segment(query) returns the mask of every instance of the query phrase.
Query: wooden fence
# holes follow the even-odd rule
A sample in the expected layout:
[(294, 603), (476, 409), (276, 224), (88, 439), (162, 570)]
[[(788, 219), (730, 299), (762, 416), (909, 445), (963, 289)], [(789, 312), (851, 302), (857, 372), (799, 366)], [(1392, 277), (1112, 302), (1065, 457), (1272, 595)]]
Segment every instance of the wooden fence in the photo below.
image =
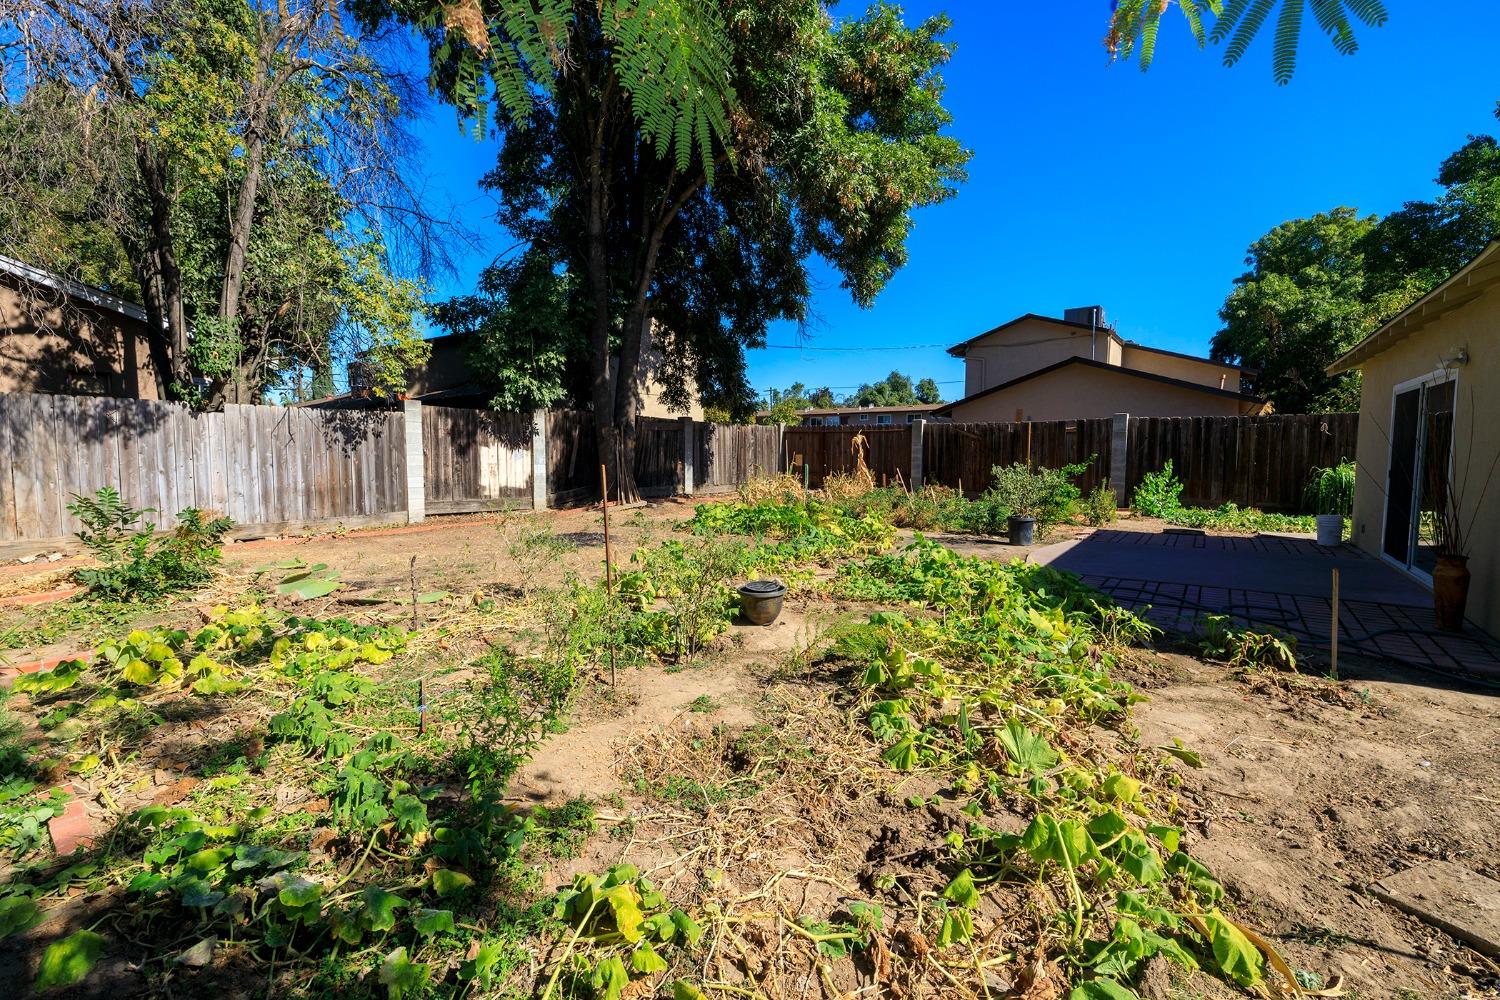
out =
[(694, 483), (696, 491), (719, 492), (735, 488), (757, 476), (773, 475), (782, 469), (781, 429), (774, 426), (731, 425), (701, 422), (694, 424), (695, 434)]
[(1004, 423), (927, 423), (923, 435), (923, 462), (924, 482), (945, 485), (975, 496), (992, 484), (992, 468), (1020, 463), (1042, 468), (1057, 468), (1087, 462), (1088, 469), (1076, 482), (1085, 493), (1110, 480), (1112, 421), (1108, 418), (1071, 421)]
[[(151, 523), (164, 528), (187, 506), (222, 513), (236, 521), (239, 536), (420, 519), (426, 512), (447, 513), (531, 506), (538, 495), (546, 504), (596, 500), (599, 483), (592, 414), (555, 410), (544, 416), (546, 482), (534, 483), (534, 416), (422, 406), (420, 427), (406, 423), (418, 410), (229, 406), (221, 413), (199, 413), (175, 403), (27, 394), (0, 394), (0, 549), (65, 539), (81, 526), (66, 509), (71, 497), (111, 484), (132, 506), (152, 508)], [(856, 468), (855, 438), (862, 437), (865, 463), (878, 483), (913, 482), (913, 435), (919, 433), (922, 480), (979, 493), (990, 485), (992, 467), (1022, 462), (1053, 468), (1088, 462), (1077, 484), (1085, 491), (1122, 476), (1127, 499), (1145, 475), (1172, 461), (1189, 505), (1216, 506), (1226, 502), (1278, 511), (1298, 510), (1310, 472), (1353, 457), (1358, 426), (1357, 414), (1132, 419), (1127, 429), (1112, 419), (1000, 424), (926, 423), (913, 427), (792, 427), (740, 426), (651, 418), (640, 425), (633, 469), (644, 495), (731, 489), (758, 474), (807, 471), (811, 486)]]
[(787, 427), (784, 433), (783, 451), (789, 472), (801, 477), (805, 465), (809, 486), (818, 489), (829, 475), (852, 473), (857, 467), (855, 437), (863, 438), (864, 460), (877, 484), (910, 480), (912, 427), (798, 427)]
[(1337, 414), (1234, 417), (1131, 418), (1128, 438), (1126, 480), (1130, 496), (1144, 475), (1160, 470), (1169, 459), (1184, 486), (1182, 501), (1186, 505), (1216, 507), (1227, 502), (1274, 511), (1301, 511), (1303, 493), (1312, 470), (1354, 459), (1358, 427), (1358, 414)]
[(291, 531), (320, 522), (341, 521), (349, 526), (404, 519), (407, 511), (402, 416), (399, 412), (310, 409), (230, 405), (221, 413), (200, 413), (176, 403), (35, 394), (0, 394), (0, 452), (7, 460), (0, 472), (0, 542), (64, 538), (82, 526), (67, 510), (72, 494), (90, 495), (103, 486), (114, 486), (131, 506), (154, 509), (148, 520), (158, 527), (171, 526), (178, 511), (190, 507), (224, 513), (240, 525), (256, 525), (260, 533)]
[(424, 405), (421, 410), (426, 512), (455, 513), (530, 507), (532, 503), (532, 424), (530, 416)]
[(599, 492), (599, 475), (593, 415), (589, 411), (567, 410), (554, 410), (547, 413), (546, 422), (547, 462), (547, 485), (550, 503), (566, 503), (590, 498), (597, 499)]

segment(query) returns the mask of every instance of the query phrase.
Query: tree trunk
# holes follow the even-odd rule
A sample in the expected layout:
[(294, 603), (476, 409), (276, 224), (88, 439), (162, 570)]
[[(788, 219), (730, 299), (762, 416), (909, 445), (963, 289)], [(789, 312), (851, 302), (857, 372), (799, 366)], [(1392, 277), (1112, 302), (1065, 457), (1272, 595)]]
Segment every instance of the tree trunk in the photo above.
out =
[(233, 328), (238, 319), (248, 243), (254, 218), (255, 204), (262, 171), (263, 147), (258, 125), (247, 138), (245, 153), (245, 174), (241, 182), (231, 227), (217, 316), (226, 323), (226, 331)]
[(599, 465), (605, 468), (608, 478), (608, 497), (622, 503), (635, 503), (639, 498), (629, 448), (634, 442), (623, 439), (616, 415), (616, 398), (622, 385), (623, 369), (617, 364), (611, 379), (612, 353), (610, 349), (611, 317), (609, 278), (609, 259), (606, 230), (608, 185), (604, 143), (612, 86), (608, 84), (600, 118), (591, 129), (587, 159), (588, 213), (586, 223), (587, 253), (587, 277), (592, 315), (589, 336), (592, 371), (592, 397)]
[(137, 159), (150, 207), (150, 233), (149, 246), (157, 300), (155, 310), (165, 328), (165, 336), (170, 349), (170, 370), (162, 374), (181, 385), (186, 385), (190, 377), (188, 369), (188, 331), (185, 315), (181, 273), (176, 261), (171, 216), (172, 202), (167, 190), (165, 167), (143, 146), (137, 146)]

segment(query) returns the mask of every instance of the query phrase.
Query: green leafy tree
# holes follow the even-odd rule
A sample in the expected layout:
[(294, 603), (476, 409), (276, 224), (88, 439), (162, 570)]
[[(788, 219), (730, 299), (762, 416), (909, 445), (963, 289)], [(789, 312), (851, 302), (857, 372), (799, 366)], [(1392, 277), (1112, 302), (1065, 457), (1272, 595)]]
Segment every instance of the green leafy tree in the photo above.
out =
[[(1208, 43), (1224, 44), (1224, 66), (1232, 67), (1244, 56), (1250, 44), (1276, 13), (1272, 57), (1273, 71), (1277, 84), (1288, 84), (1294, 75), (1301, 34), (1307, 14), (1340, 54), (1351, 55), (1359, 49), (1353, 22), (1358, 21), (1369, 27), (1379, 27), (1389, 19), (1382, 0), (1175, 0), (1199, 49)], [(1113, 7), (1105, 44), (1112, 58), (1137, 58), (1142, 69), (1148, 69), (1154, 59), (1161, 18), (1173, 4), (1167, 0), (1118, 0)]]
[(847, 404), (854, 406), (892, 406), (913, 405), (917, 403), (918, 399), (912, 380), (907, 376), (897, 371), (892, 371), (885, 379), (875, 383), (864, 384), (858, 390), (848, 397)]
[(936, 381), (930, 378), (924, 378), (916, 383), (915, 391), (916, 401), (921, 404), (928, 405), (937, 405), (944, 402), (940, 389)]
[[(939, 69), (951, 56), (946, 17), (907, 27), (898, 8), (877, 2), (865, 16), (835, 23), (816, 0), (740, 0), (714, 7), (724, 27), (727, 90), (718, 96), (732, 104), (733, 129), (664, 141), (640, 105), (676, 102), (653, 73), (635, 79), (621, 67), (615, 15), (631, 4), (578, 3), (553, 25), (557, 56), (525, 65), (538, 82), (522, 115), (500, 94), (500, 155), (486, 183), (498, 195), (500, 222), (523, 242), (514, 281), (493, 280), (497, 318), (521, 301), (557, 304), (544, 326), (560, 335), (554, 346), (582, 342), (586, 371), (557, 371), (559, 389), (593, 404), (600, 456), (625, 498), (635, 494), (628, 456), (634, 446), (642, 364), (648, 339), (660, 354), (651, 370), (669, 406), (697, 397), (706, 404), (746, 413), (754, 399), (744, 373), (744, 347), (760, 345), (772, 320), (804, 320), (811, 286), (805, 260), (816, 253), (834, 265), (855, 302), (868, 306), (905, 259), (912, 210), (952, 196), (969, 154), (942, 130), (949, 124)], [(453, 51), (434, 50), (434, 69), (442, 81)], [(432, 28), (447, 46), (455, 33)]]
[[(372, 41), (352, 29), (336, 0), (156, 0), (0, 0), (0, 19), (26, 26), (14, 36), (20, 70), (7, 78), (8, 115), (0, 134), (0, 191), (26, 197), (4, 200), (0, 229), (7, 251), (63, 273), (98, 277), (106, 286), (142, 300), (154, 333), (153, 355), (179, 394), (211, 403), (258, 400), (267, 388), (301, 380), (304, 372), (326, 385), (338, 360), (364, 356), (382, 388), (404, 388), (406, 369), (426, 352), (412, 318), (422, 290), (394, 273), (390, 237), (416, 237), (406, 248), (424, 255), (435, 246), (432, 229), (403, 181), (406, 150), (399, 86), (372, 57)], [(69, 179), (48, 164), (68, 153)], [(33, 234), (64, 237), (48, 245)]]
[(1348, 207), (1280, 225), (1251, 246), (1247, 262), (1251, 269), (1237, 280), (1219, 315), (1225, 326), (1212, 341), (1215, 358), (1237, 361), (1259, 370), (1245, 380), (1247, 389), (1265, 394), (1281, 413), (1358, 408), (1358, 374), (1330, 377), (1323, 373), (1326, 366), (1378, 326), (1462, 267), (1500, 234), (1500, 143), (1490, 136), (1475, 136), (1442, 163), (1437, 179), (1444, 191), (1433, 201), (1412, 201), (1384, 218), (1362, 217)]
[(1357, 407), (1358, 381), (1353, 374), (1326, 376), (1325, 367), (1370, 332), (1382, 313), (1378, 305), (1369, 300), (1364, 247), (1378, 220), (1345, 207), (1309, 218), (1282, 223), (1250, 246), (1247, 259), (1250, 269), (1238, 279), (1219, 314), (1224, 326), (1211, 341), (1213, 358), (1253, 366), (1257, 371), (1245, 379), (1245, 390), (1264, 394), (1280, 412), (1294, 413), (1345, 410)]

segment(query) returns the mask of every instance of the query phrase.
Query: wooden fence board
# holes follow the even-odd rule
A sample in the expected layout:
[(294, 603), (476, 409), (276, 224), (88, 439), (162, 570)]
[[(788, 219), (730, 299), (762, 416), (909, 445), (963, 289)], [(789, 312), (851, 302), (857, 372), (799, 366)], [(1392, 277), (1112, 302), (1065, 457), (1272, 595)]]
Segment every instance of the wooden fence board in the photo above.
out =
[(1090, 467), (1075, 482), (1086, 493), (1110, 480), (1112, 420), (1106, 419), (975, 424), (928, 422), (924, 429), (924, 482), (960, 488), (968, 495), (977, 495), (991, 486), (993, 468), (1025, 463), (1040, 468), (1056, 468), (1088, 462)]
[[(529, 415), (500, 413), (425, 405), (422, 409), (424, 456), (424, 474), (427, 510), (436, 513), (508, 509), (531, 506), (531, 427)], [(384, 497), (393, 500), (398, 494), (404, 499), (404, 457), (400, 469), (400, 487), (384, 464), (398, 449), (390, 447), (383, 449), (380, 479), (385, 482)], [(394, 441), (399, 439), (400, 423), (387, 423), (383, 430)]]
[[(861, 436), (865, 463), (877, 485), (908, 479), (910, 474), (911, 432), (910, 426), (838, 427), (786, 427), (782, 449), (788, 461), (788, 471), (801, 477), (805, 465), (810, 487), (819, 488), (828, 476), (851, 474), (857, 467), (855, 438)], [(795, 460), (800, 454), (801, 464)]]
[(1183, 483), (1182, 503), (1193, 506), (1217, 507), (1227, 502), (1281, 512), (1302, 511), (1302, 495), (1313, 469), (1335, 465), (1354, 458), (1358, 429), (1358, 414), (1304, 414), (1240, 417), (1132, 418), (1128, 435), (1127, 492), (1132, 494), (1145, 475), (1159, 470), (1171, 460), (1175, 474)]

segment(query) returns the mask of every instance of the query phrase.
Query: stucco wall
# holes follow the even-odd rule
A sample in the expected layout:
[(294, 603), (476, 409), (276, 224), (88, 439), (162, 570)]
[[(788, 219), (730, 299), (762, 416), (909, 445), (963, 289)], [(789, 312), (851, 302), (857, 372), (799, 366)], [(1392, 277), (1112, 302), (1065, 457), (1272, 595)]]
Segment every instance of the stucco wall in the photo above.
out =
[(1492, 292), (1433, 321), (1430, 325), (1369, 360), (1364, 366), (1358, 444), (1358, 468), (1352, 538), (1355, 544), (1379, 558), (1382, 546), (1393, 393), (1395, 385), (1431, 374), (1437, 366), (1437, 359), (1457, 348), (1467, 348), (1471, 362), (1458, 370), (1454, 425), (1453, 479), (1462, 493), (1464, 521), (1471, 527), (1469, 617), (1493, 635), (1500, 635), (1500, 495), (1500, 470), (1485, 489), (1484, 481), (1500, 449), (1500, 294)]
[(977, 422), (1027, 420), (1061, 420), (1109, 417), (1122, 412), (1137, 416), (1237, 416), (1249, 411), (1250, 403), (1135, 377), (1117, 371), (1072, 365), (953, 408), (951, 420)]
[[(1091, 332), (1036, 319), (1027, 319), (966, 349), (965, 396), (971, 395), (1075, 356), (1090, 358), (1092, 349), (1100, 362), (1117, 363), (1111, 355), (1113, 334), (1101, 329), (1091, 346)], [(1118, 345), (1112, 348), (1118, 354)]]
[(1235, 392), (1241, 391), (1240, 370), (1209, 361), (1176, 356), (1124, 345), (1122, 363), (1126, 367)]
[(36, 392), (149, 399), (160, 399), (161, 389), (151, 360), (145, 325), (126, 316), (65, 297), (53, 289), (35, 288), (7, 275), (0, 279), (0, 392)]

